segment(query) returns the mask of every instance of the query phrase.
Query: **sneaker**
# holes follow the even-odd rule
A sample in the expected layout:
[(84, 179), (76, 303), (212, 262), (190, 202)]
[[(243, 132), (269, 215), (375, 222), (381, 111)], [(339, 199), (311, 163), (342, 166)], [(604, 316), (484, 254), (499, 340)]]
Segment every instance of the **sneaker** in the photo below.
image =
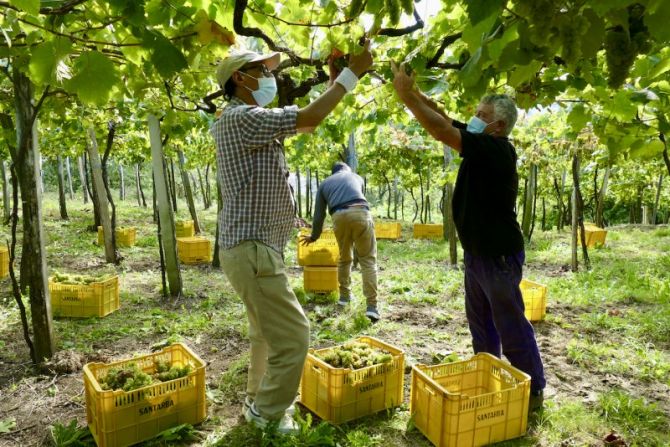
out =
[(529, 401), (529, 413), (541, 410), (543, 407), (544, 397), (544, 393), (542, 389), (538, 391), (531, 391)]
[[(246, 396), (243, 405), (242, 414), (245, 414), (247, 410), (248, 409), (254, 404), (254, 400), (248, 396)], [(295, 407), (295, 403), (292, 403), (285, 411), (285, 413), (292, 417), (295, 413), (296, 411)]]
[[(278, 421), (277, 432), (282, 434), (293, 435), (298, 434), (300, 430), (299, 426), (292, 416), (291, 417), (286, 412), (283, 417)], [(262, 417), (257, 411), (254, 402), (252, 405), (246, 409), (244, 414), (246, 422), (253, 424), (259, 428), (264, 429), (272, 422), (275, 422)]]
[(378, 321), (380, 319), (380, 315), (376, 307), (377, 306), (367, 306), (367, 309), (365, 314), (373, 323)]
[(351, 298), (340, 297), (340, 298), (337, 303), (339, 306), (344, 307), (348, 306), (351, 300)]

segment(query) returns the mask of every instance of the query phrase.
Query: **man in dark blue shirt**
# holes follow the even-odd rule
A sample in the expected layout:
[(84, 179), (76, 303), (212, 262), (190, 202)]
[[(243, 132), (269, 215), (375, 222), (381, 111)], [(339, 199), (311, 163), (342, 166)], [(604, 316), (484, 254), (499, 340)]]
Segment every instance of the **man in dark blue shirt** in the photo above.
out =
[(512, 99), (505, 95), (491, 95), (482, 99), (474, 116), (467, 125), (450, 118), (432, 101), (419, 91), (403, 67), (398, 68), (393, 64), (394, 86), (399, 97), (408, 107), (420, 123), (433, 137), (457, 151), (463, 159), (459, 169), (452, 205), (455, 224), (464, 252), (465, 274), (465, 306), (475, 353), (487, 352), (500, 357), (503, 352), (510, 363), (531, 376), (531, 410), (541, 407), (545, 382), (543, 366), (532, 326), (524, 315), (524, 305), (519, 286), (525, 256), (523, 238), (516, 218), (515, 207), (518, 185), (515, 150), (508, 138), (517, 120), (516, 107)]

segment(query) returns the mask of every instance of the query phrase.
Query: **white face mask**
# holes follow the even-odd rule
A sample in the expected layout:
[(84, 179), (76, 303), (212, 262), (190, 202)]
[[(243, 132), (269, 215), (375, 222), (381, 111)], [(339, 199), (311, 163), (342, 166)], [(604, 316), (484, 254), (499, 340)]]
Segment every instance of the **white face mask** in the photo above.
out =
[(466, 130), (472, 133), (483, 133), (485, 129), (488, 125), (490, 123), (487, 123), (479, 118), (475, 116), (473, 116), (467, 125), (467, 126)]
[(263, 107), (267, 105), (272, 102), (277, 93), (277, 88), (276, 81), (274, 77), (267, 77), (255, 78), (241, 71), (240, 72), (258, 81), (258, 90), (252, 90), (245, 86), (251, 93), (258, 106)]

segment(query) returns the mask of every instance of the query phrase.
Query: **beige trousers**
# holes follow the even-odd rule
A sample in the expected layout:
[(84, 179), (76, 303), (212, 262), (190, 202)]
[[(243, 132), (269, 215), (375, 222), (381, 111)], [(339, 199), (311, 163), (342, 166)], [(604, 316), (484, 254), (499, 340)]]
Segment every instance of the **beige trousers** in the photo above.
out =
[(309, 344), (309, 322), (288, 281), (283, 260), (280, 254), (268, 246), (258, 241), (245, 241), (231, 249), (221, 251), (220, 259), (222, 267), (230, 283), (245, 304), (249, 325), (249, 335), (251, 346), (250, 364), (248, 373), (247, 394), (255, 400), (257, 410), (264, 418), (272, 420), (281, 418), (284, 412), (293, 402), (296, 396)]
[(368, 210), (361, 208), (354, 207), (335, 212), (332, 216), (334, 231), (338, 243), (340, 254), (338, 269), (339, 290), (341, 298), (351, 298), (351, 269), (353, 257), (353, 248), (356, 248), (362, 274), (363, 292), (368, 306), (377, 306), (377, 265), (376, 261), (377, 255), (376, 241), (372, 216)]

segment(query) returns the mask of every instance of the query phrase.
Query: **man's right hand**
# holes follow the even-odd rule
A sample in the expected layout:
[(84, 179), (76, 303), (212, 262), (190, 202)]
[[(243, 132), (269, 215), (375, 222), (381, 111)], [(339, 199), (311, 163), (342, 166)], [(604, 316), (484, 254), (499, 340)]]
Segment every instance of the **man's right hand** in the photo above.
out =
[(300, 236), (300, 244), (304, 246), (307, 246), (317, 241), (313, 239), (312, 239), (311, 235), (304, 235)]
[(372, 65), (373, 61), (372, 55), (370, 51), (370, 40), (366, 38), (363, 44), (364, 50), (360, 54), (354, 55), (349, 56), (349, 69), (359, 78), (367, 71), (369, 70)]

